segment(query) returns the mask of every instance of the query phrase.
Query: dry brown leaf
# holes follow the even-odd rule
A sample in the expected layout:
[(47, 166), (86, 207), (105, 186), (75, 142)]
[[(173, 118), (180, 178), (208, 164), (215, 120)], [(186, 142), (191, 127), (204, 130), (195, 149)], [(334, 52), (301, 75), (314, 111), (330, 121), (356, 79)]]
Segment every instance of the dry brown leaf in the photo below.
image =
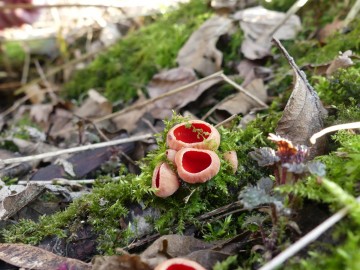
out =
[[(294, 72), (294, 85), (292, 93), (283, 112), (282, 118), (279, 121), (276, 130), (277, 134), (290, 140), (295, 144), (304, 145), (309, 145), (309, 138), (315, 133), (323, 129), (323, 120), (327, 113), (314, 89), (311, 86), (307, 80), (304, 72), (300, 70), (288, 53), (278, 40), (274, 40), (287, 59)], [(322, 152), (324, 145), (324, 140), (321, 144), (321, 142), (311, 149), (311, 158)]]
[[(184, 67), (180, 67), (165, 71), (160, 73), (154, 76), (147, 87), (150, 97), (154, 98), (177, 88), (188, 84), (197, 80), (195, 72), (192, 69)], [(198, 85), (188, 88), (183, 91), (173, 95), (164, 98), (155, 102), (156, 108), (152, 109), (151, 113), (153, 117), (158, 118), (163, 118), (165, 113), (169, 117), (171, 114), (171, 110), (175, 109), (179, 109), (185, 106), (189, 103), (196, 100), (201, 94), (213, 85), (221, 81), (221, 78), (214, 78), (214, 79), (206, 81)]]
[(35, 122), (40, 123), (47, 123), (49, 120), (50, 113), (52, 112), (54, 106), (51, 104), (34, 104), (30, 109), (30, 116)]
[[(218, 110), (224, 110), (228, 112), (233, 115), (234, 114), (240, 114), (240, 113), (244, 115), (248, 113), (252, 109), (260, 105), (255, 101), (243, 93), (238, 93), (232, 98), (222, 104), (218, 108)], [(267, 92), (264, 84), (262, 79), (255, 79), (249, 84), (247, 86), (246, 90), (252, 94), (260, 99), (261, 101), (266, 102), (267, 98)]]
[(326, 43), (327, 36), (328, 37), (332, 35), (342, 28), (344, 25), (344, 21), (343, 21), (336, 19), (334, 21), (326, 25), (319, 31), (317, 35), (317, 39), (322, 43)]
[[(118, 130), (124, 129), (125, 130), (129, 132), (133, 131), (137, 126), (137, 123), (142, 117), (146, 112), (150, 111), (154, 108), (154, 104), (149, 104), (145, 106), (136, 110), (132, 110), (130, 111), (115, 117), (112, 120)], [(133, 105), (140, 104), (146, 100), (146, 99), (142, 94), (137, 101), (133, 103)]]
[(0, 209), (0, 220), (5, 220), (17, 213), (20, 210), (32, 201), (38, 196), (42, 193), (45, 188), (44, 186), (32, 185), (28, 185), (25, 189), (15, 194), (10, 194), (4, 198), (1, 202)]
[(74, 259), (59, 256), (40, 248), (28, 245), (20, 244), (0, 244), (0, 260), (4, 261), (12, 265), (22, 268), (39, 270), (60, 269), (67, 269), (88, 270), (92, 269), (90, 265), (81, 261)]
[(353, 51), (349, 50), (343, 53), (340, 52), (339, 56), (334, 59), (329, 66), (326, 71), (326, 74), (328, 77), (341, 68), (346, 68), (353, 65), (354, 64), (350, 56), (352, 56), (352, 52)]
[(144, 262), (142, 261), (140, 256), (136, 255), (124, 254), (126, 255), (118, 256), (106, 256), (102, 257), (98, 256), (93, 259), (93, 266), (92, 270), (151, 270), (153, 269)]
[(207, 249), (205, 250), (201, 250), (195, 251), (187, 255), (186, 258), (197, 262), (201, 265), (206, 269), (213, 269), (214, 265), (218, 262), (220, 262), (224, 260), (233, 254), (230, 254), (218, 251)]
[(143, 260), (153, 267), (170, 257), (183, 257), (195, 251), (207, 249), (211, 248), (214, 245), (202, 241), (190, 236), (176, 235), (166, 235), (159, 238), (140, 255)]
[(178, 53), (177, 60), (179, 66), (186, 67), (194, 69), (202, 75), (207, 76), (213, 74), (221, 69), (222, 60), (223, 54), (216, 48), (216, 44), (220, 36), (231, 32), (233, 28), (232, 20), (226, 17), (214, 16), (206, 21), (198, 30), (193, 33), (185, 44)]
[[(285, 13), (276, 11), (268, 10), (260, 6), (258, 6), (236, 12), (234, 15), (234, 19), (240, 21), (240, 28), (244, 31), (245, 39), (242, 44), (241, 49), (246, 58), (254, 60), (255, 59), (260, 59), (269, 55), (271, 46), (270, 40), (263, 42), (257, 42), (258, 39), (268, 32), (272, 30), (274, 26), (278, 24), (285, 16)], [(273, 36), (278, 39), (285, 40), (294, 38), (301, 27), (301, 23), (299, 17), (296, 15), (292, 15), (274, 34)]]
[(45, 97), (45, 94), (38, 84), (32, 84), (34, 85), (30, 85), (25, 89), (25, 93), (28, 97), (32, 104), (38, 104), (44, 101)]
[(111, 113), (112, 111), (112, 103), (110, 102), (103, 96), (95, 90), (91, 89), (88, 93), (88, 97), (82, 105), (82, 106), (75, 111), (75, 114), (81, 117), (90, 119), (93, 118), (97, 118)]

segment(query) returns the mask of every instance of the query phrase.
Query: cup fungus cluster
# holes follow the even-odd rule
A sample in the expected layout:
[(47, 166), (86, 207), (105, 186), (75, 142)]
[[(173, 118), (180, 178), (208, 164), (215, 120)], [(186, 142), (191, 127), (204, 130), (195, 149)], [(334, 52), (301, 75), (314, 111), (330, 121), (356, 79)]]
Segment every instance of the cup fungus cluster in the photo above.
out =
[[(157, 189), (155, 195), (165, 198), (172, 195), (179, 188), (180, 184), (179, 177), (185, 182), (192, 184), (204, 183), (214, 177), (220, 171), (220, 159), (216, 152), (220, 144), (220, 135), (217, 129), (208, 123), (200, 120), (192, 120), (187, 122), (178, 124), (173, 127), (168, 131), (166, 139), (167, 150), (165, 154), (168, 160), (176, 165), (177, 175), (166, 162), (157, 165), (153, 173), (152, 182), (152, 187)], [(235, 174), (238, 164), (235, 150), (224, 153), (224, 159), (228, 161), (232, 167)]]

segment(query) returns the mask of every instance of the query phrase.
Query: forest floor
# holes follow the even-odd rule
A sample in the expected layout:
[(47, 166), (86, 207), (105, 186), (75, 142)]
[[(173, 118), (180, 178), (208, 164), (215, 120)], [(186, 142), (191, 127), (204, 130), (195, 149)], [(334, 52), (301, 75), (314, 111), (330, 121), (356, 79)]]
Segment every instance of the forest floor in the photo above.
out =
[(356, 199), (360, 192), (360, 53), (360, 21), (357, 17), (360, 1), (250, 1), (210, 1), (191, 0), (174, 7), (157, 6), (144, 8), (119, 6), (110, 1), (87, 6), (80, 2), (76, 5), (60, 2), (44, 9), (42, 19), (32, 25), (1, 31), (0, 80), (0, 230), (0, 269), (204, 269), (360, 269), (360, 205)]

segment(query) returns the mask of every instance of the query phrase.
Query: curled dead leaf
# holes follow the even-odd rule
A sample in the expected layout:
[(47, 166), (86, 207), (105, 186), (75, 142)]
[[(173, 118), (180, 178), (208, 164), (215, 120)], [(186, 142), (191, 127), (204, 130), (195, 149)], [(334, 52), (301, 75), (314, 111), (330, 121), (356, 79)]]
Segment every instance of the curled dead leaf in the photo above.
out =
[[(292, 93), (283, 112), (283, 116), (279, 121), (276, 130), (277, 134), (290, 140), (295, 145), (309, 145), (309, 140), (312, 135), (323, 128), (323, 119), (327, 116), (327, 111), (323, 106), (317, 94), (307, 80), (304, 72), (299, 69), (292, 58), (278, 40), (274, 39), (274, 41), (287, 59), (294, 72), (294, 85)], [(310, 153), (310, 157), (313, 157), (323, 152), (325, 145), (324, 139), (321, 144), (321, 142), (311, 149)]]

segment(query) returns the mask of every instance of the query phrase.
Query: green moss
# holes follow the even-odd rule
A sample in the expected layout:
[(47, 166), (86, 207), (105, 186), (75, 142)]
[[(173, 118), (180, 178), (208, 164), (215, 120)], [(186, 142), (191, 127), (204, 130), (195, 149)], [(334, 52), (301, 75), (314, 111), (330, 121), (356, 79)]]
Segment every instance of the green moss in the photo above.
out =
[(137, 89), (143, 89), (153, 75), (162, 69), (174, 67), (177, 54), (179, 50), (189, 37), (211, 14), (204, 1), (192, 0), (190, 3), (181, 5), (179, 9), (166, 14), (159, 18), (153, 23), (129, 34), (108, 51), (99, 56), (86, 68), (78, 72), (71, 81), (65, 85), (65, 90), (67, 95), (72, 98), (76, 98), (82, 93), (87, 92), (90, 88), (94, 88), (106, 94), (104, 95), (114, 101), (119, 99), (127, 101), (135, 97)]
[(318, 93), (321, 100), (327, 105), (337, 105), (341, 104), (350, 105), (352, 99), (358, 100), (360, 91), (360, 62), (354, 66), (345, 69), (341, 69), (338, 71), (328, 79), (327, 78), (318, 76), (314, 77), (317, 81), (315, 88)]
[(328, 37), (327, 42), (323, 47), (318, 43), (316, 47), (309, 48), (307, 52), (302, 51), (304, 57), (298, 58), (298, 65), (311, 64), (323, 64), (328, 62), (334, 59), (339, 53), (347, 50), (358, 51), (360, 48), (360, 42), (359, 38), (360, 32), (360, 20), (355, 20), (351, 25), (347, 33), (338, 32), (332, 36)]
[[(138, 176), (130, 174), (125, 175), (116, 180), (106, 179), (97, 181), (91, 193), (73, 202), (65, 211), (49, 216), (41, 217), (38, 223), (27, 220), (22, 220), (17, 224), (3, 231), (3, 235), (6, 242), (21, 242), (35, 244), (50, 235), (57, 235), (61, 237), (68, 237), (80, 227), (86, 224), (90, 224), (98, 236), (98, 246), (100, 252), (113, 253), (116, 247), (127, 245), (137, 234), (129, 228), (124, 230), (119, 227), (119, 218), (126, 218), (129, 211), (128, 207), (134, 203), (142, 203), (148, 207), (156, 208), (160, 213), (160, 217), (152, 221), (154, 230), (163, 233), (182, 232), (187, 224), (200, 224), (195, 218), (201, 214), (232, 202), (236, 199), (237, 194), (233, 191), (238, 189), (250, 182), (263, 176), (268, 171), (259, 169), (255, 162), (248, 157), (248, 153), (255, 147), (265, 146), (266, 142), (262, 132), (256, 125), (250, 126), (245, 130), (234, 128), (229, 129), (219, 128), (222, 140), (217, 152), (221, 160), (221, 170), (212, 180), (200, 185), (191, 185), (183, 182), (178, 191), (172, 196), (166, 199), (158, 198), (152, 194), (151, 181), (154, 168), (160, 162), (168, 162), (164, 154), (166, 147), (166, 134), (174, 124), (187, 121), (184, 117), (174, 115), (172, 119), (165, 122), (166, 126), (163, 133), (157, 136), (159, 148), (147, 156), (142, 162), (142, 173)], [(237, 150), (240, 165), (238, 173), (234, 176), (230, 166), (222, 157), (222, 153), (231, 149)]]

